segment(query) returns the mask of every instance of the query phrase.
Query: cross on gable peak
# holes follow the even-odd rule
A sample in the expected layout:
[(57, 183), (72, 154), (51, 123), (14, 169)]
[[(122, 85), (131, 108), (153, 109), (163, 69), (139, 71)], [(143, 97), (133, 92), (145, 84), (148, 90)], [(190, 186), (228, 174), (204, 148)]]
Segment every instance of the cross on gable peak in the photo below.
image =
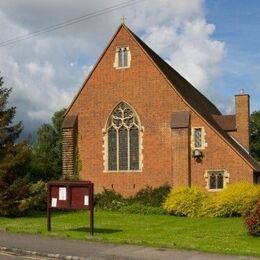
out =
[(123, 24), (125, 24), (125, 22), (127, 19), (124, 15), (120, 18)]

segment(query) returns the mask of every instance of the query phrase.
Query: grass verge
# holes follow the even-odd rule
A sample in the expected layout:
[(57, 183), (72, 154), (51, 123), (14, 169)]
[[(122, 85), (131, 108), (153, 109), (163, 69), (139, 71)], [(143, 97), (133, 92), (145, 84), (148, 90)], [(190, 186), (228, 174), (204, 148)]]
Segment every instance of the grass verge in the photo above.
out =
[(260, 238), (248, 235), (241, 218), (189, 218), (175, 217), (167, 215), (149, 215), (127, 214), (116, 212), (99, 211), (95, 212), (95, 235), (91, 237), (88, 230), (89, 218), (87, 211), (81, 211), (79, 212), (54, 212), (52, 215), (52, 232), (47, 232), (46, 225), (46, 215), (43, 213), (35, 213), (25, 217), (17, 218), (12, 218), (0, 217), (0, 227), (5, 228), (11, 232), (27, 233), (86, 240), (144, 245), (158, 247), (164, 247), (229, 254), (260, 256)]

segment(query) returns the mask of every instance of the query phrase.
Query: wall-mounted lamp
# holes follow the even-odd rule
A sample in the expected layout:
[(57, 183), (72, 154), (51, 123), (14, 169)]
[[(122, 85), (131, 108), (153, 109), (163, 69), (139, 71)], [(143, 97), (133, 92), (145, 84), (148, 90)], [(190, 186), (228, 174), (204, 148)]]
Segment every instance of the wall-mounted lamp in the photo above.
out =
[(196, 159), (201, 159), (203, 156), (203, 154), (201, 150), (197, 149), (196, 149), (194, 150), (193, 151), (193, 157)]

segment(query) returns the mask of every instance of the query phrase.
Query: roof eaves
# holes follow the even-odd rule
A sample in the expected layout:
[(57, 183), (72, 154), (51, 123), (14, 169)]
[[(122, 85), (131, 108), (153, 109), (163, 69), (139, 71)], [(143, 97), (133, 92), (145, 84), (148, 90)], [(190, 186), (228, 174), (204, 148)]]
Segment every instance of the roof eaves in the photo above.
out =
[[(157, 54), (149, 47), (137, 36), (127, 27), (125, 27), (137, 42), (147, 54), (154, 63), (158, 69), (168, 80), (171, 85), (194, 111), (198, 113), (201, 117), (205, 119), (208, 124), (222, 137), (224, 141), (230, 145), (236, 153), (242, 157), (245, 161), (253, 170), (260, 171), (260, 164), (255, 161), (253, 157), (242, 149), (217, 123), (212, 116), (213, 114), (217, 115), (221, 115), (220, 111), (216, 107), (213, 103), (212, 103), (193, 86), (184, 78), (167, 63)], [(194, 95), (190, 97), (186, 95), (184, 96), (180, 88), (176, 89), (176, 85), (186, 83), (186, 89), (190, 88), (189, 90), (197, 94), (198, 100), (193, 101)], [(203, 103), (197, 106), (195, 101), (198, 101)], [(165, 70), (168, 70), (167, 74)], [(170, 70), (171, 74), (168, 74)]]

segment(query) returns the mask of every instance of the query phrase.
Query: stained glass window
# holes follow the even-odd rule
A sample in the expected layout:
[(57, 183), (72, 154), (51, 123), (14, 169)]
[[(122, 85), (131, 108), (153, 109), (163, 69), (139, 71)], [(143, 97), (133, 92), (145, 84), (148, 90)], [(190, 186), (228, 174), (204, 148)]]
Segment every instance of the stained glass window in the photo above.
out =
[(115, 171), (120, 171), (139, 170), (140, 166), (139, 167), (140, 139), (140, 125), (136, 115), (131, 107), (124, 102), (120, 102), (113, 111), (108, 121), (107, 129), (108, 147), (108, 170)]
[(127, 128), (123, 127), (121, 127), (118, 132), (119, 132), (119, 170), (128, 170), (128, 132)]
[(117, 163), (116, 165), (117, 159), (117, 133), (115, 129), (114, 128), (110, 128), (108, 131), (108, 168), (111, 170), (117, 170)]
[(134, 126), (130, 130), (130, 169), (133, 170), (138, 170), (139, 166), (139, 132), (138, 128)]

